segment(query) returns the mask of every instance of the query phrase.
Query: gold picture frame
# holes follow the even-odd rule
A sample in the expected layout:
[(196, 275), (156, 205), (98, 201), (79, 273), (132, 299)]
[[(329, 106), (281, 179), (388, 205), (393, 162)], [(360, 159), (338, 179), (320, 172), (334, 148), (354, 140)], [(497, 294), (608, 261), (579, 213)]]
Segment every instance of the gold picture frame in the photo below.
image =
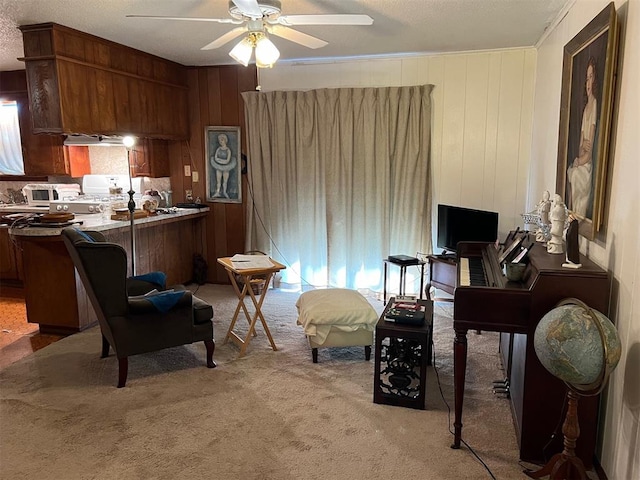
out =
[(592, 241), (604, 224), (604, 208), (607, 179), (609, 148), (612, 120), (614, 90), (618, 44), (618, 21), (613, 1), (604, 9), (564, 47), (556, 185), (556, 191), (564, 200), (567, 207), (579, 221), (579, 233)]

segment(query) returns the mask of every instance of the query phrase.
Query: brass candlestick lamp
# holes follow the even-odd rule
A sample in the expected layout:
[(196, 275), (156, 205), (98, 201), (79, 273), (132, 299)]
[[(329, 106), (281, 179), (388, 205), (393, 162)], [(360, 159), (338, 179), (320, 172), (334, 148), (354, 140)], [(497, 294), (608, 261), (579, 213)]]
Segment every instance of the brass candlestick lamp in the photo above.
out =
[(131, 257), (131, 276), (135, 276), (135, 233), (134, 229), (135, 205), (134, 197), (135, 191), (133, 190), (132, 179), (132, 171), (130, 155), (132, 149), (135, 144), (135, 139), (131, 136), (125, 136), (123, 139), (123, 144), (126, 148), (127, 152), (127, 160), (130, 189), (128, 192), (129, 196), (128, 207), (130, 218), (130, 235)]

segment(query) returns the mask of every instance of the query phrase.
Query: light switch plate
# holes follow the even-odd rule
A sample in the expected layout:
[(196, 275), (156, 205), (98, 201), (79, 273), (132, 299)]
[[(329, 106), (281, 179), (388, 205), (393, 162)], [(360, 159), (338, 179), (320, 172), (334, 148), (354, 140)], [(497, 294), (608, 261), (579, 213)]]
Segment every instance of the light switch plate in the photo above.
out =
[(198, 182), (199, 180), (199, 176), (198, 171), (193, 171), (192, 174), (192, 181), (194, 182)]
[(184, 165), (184, 175), (187, 177), (191, 176), (191, 169), (190, 165)]

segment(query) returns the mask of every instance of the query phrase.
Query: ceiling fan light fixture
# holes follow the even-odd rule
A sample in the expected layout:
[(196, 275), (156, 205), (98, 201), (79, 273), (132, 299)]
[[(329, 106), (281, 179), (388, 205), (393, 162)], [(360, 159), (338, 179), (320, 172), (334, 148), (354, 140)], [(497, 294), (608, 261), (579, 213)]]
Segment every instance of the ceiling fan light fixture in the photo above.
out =
[(248, 66), (252, 54), (254, 43), (252, 40), (251, 36), (247, 36), (238, 43), (229, 53), (230, 56), (239, 63), (245, 66)]
[(255, 48), (256, 60), (256, 66), (260, 68), (271, 68), (275, 64), (279, 57), (280, 53), (276, 46), (264, 35), (257, 39)]
[(326, 46), (327, 42), (321, 39), (289, 27), (299, 25), (370, 25), (374, 22), (370, 16), (362, 14), (320, 14), (298, 15), (282, 15), (281, 0), (227, 0), (229, 18), (183, 17), (174, 17), (159, 15), (126, 15), (130, 17), (169, 20), (176, 20), (210, 22), (239, 25), (201, 48), (201, 50), (213, 50), (219, 48), (244, 34), (247, 34), (233, 48), (229, 53), (233, 59), (244, 66), (248, 66), (254, 47), (256, 51), (256, 67), (265, 68), (272, 67), (279, 58), (280, 53), (274, 44), (267, 38), (267, 34), (285, 39), (311, 49), (316, 49)]
[(230, 0), (228, 9), (229, 13), (233, 18), (240, 19), (246, 18), (259, 19), (265, 17), (281, 15), (281, 2), (278, 0), (240, 0), (236, 1)]

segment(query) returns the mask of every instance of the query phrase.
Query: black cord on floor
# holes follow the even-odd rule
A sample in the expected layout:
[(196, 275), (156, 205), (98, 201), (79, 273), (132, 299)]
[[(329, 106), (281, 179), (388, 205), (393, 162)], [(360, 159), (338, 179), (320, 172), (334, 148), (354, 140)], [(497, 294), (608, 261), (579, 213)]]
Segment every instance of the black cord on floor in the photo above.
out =
[[(257, 209), (254, 198), (251, 179), (247, 178), (247, 184), (249, 195), (251, 199), (252, 208), (261, 225), (264, 232), (269, 239), (269, 241), (272, 246), (279, 254), (284, 264), (295, 274), (297, 274), (300, 279), (301, 290), (304, 291), (304, 286), (314, 286), (303, 277), (301, 273), (296, 270), (288, 260), (269, 233), (260, 214)], [(333, 287), (330, 283), (326, 287)]]
[[(198, 291), (202, 285), (199, 284), (199, 283), (188, 281), (190, 282), (185, 282), (183, 285), (189, 289), (189, 290), (191, 293), (191, 295), (194, 295), (199, 292)], [(193, 285), (195, 283), (196, 287), (196, 289), (194, 290), (190, 290), (192, 289), (188, 288), (191, 285)]]
[[(448, 427), (450, 434), (455, 435), (451, 427), (451, 408), (446, 400), (443, 392), (438, 370), (436, 366), (436, 360), (435, 347), (432, 336), (431, 342), (432, 346), (432, 361), (433, 369), (436, 375), (437, 382), (441, 397), (447, 409), (448, 413)], [(461, 438), (461, 441), (486, 470), (492, 479), (496, 480), (496, 478), (489, 467), (482, 459), (465, 440)]]

